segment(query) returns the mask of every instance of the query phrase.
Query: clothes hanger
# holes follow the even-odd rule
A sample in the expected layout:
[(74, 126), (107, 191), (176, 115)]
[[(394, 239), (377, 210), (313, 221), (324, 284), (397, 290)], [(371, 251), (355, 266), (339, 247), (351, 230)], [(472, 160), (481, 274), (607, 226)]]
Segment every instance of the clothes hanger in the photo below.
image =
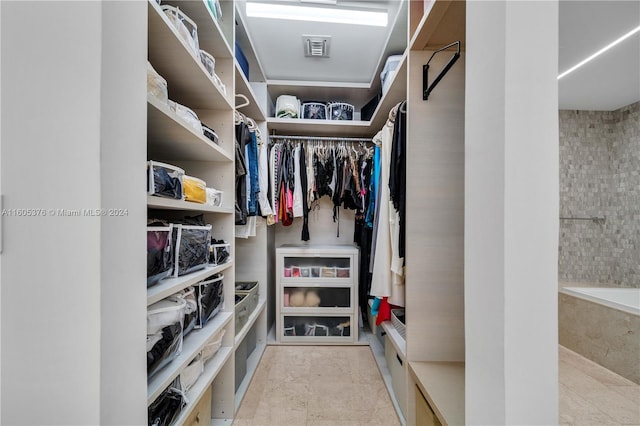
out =
[(245, 107), (249, 105), (250, 103), (249, 99), (244, 95), (242, 94), (236, 94), (235, 96), (240, 98), (244, 100), (245, 101), (241, 104), (236, 104), (235, 109), (236, 107), (236, 109)]

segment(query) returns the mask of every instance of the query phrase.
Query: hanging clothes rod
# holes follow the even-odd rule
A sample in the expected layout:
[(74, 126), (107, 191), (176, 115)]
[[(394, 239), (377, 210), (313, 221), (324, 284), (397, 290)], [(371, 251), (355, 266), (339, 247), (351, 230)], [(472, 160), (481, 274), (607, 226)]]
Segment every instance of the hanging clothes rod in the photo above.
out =
[[(435, 51), (431, 56), (427, 63), (428, 64), (423, 65), (423, 100), (428, 100), (428, 97), (431, 92), (450, 69), (460, 56), (460, 41), (455, 41)], [(436, 54), (445, 50), (453, 46), (457, 46), (457, 50), (444, 67), (436, 77), (429, 87), (428, 80), (428, 74), (429, 64), (433, 58)]]
[(294, 140), (320, 141), (348, 142), (372, 142), (372, 138), (365, 138), (343, 137), (332, 137), (310, 136), (297, 136), (275, 135), (270, 135), (270, 137), (275, 139)]

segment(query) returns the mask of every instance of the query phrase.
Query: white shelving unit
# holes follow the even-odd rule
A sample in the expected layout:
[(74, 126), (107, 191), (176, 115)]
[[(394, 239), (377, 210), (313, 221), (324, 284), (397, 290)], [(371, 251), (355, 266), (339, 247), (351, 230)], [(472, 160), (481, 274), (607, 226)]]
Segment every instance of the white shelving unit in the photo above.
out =
[[(249, 316), (245, 325), (236, 332), (234, 344), (235, 348), (236, 392), (234, 402), (237, 411), (266, 347), (269, 318), (269, 300), (272, 296), (273, 279), (271, 274), (272, 266), (270, 251), (273, 229), (268, 229), (264, 218), (256, 217), (256, 235), (248, 238), (236, 238), (236, 282), (257, 282), (259, 298), (257, 306)], [(246, 31), (241, 15), (236, 11), (234, 43), (240, 46), (247, 59), (249, 67), (249, 79), (244, 73), (238, 61), (234, 60), (235, 86), (235, 93), (243, 95), (246, 99), (236, 96), (235, 100), (238, 111), (255, 122), (262, 136), (262, 143), (268, 143), (268, 131), (266, 122), (267, 92), (261, 67), (252, 48), (251, 40)]]
[(224, 307), (201, 329), (192, 331), (185, 337), (180, 355), (165, 366), (148, 382), (147, 405), (151, 404), (160, 394), (202, 350), (205, 344), (222, 330), (225, 331), (221, 347), (213, 358), (206, 363), (203, 372), (187, 394), (188, 402), (173, 424), (182, 426), (197, 409), (200, 416), (202, 407), (209, 404), (200, 404), (203, 395), (212, 395), (208, 423), (230, 424), (235, 412), (233, 376), (234, 328), (235, 264), (233, 260), (234, 246), (234, 130), (233, 125), (234, 57), (227, 34), (233, 34), (233, 8), (229, 9), (226, 20), (218, 22), (209, 11), (204, 1), (177, 2), (163, 1), (176, 6), (197, 23), (200, 47), (216, 57), (215, 71), (225, 86), (225, 90), (212, 79), (197, 56), (188, 47), (155, 1), (149, 1), (147, 5), (148, 13), (148, 59), (159, 74), (167, 81), (169, 98), (195, 111), (201, 121), (214, 129), (219, 137), (219, 144), (214, 143), (181, 119), (164, 103), (152, 97), (147, 98), (147, 159), (165, 162), (183, 168), (187, 174), (204, 180), (208, 186), (223, 191), (223, 206), (215, 207), (178, 200), (147, 196), (149, 216), (171, 219), (203, 213), (204, 221), (212, 225), (212, 237), (230, 242), (231, 261), (220, 265), (212, 265), (181, 277), (164, 279), (147, 290), (147, 306), (154, 303), (217, 273), (223, 274)]
[[(358, 249), (353, 246), (304, 246), (287, 245), (276, 248), (276, 342), (281, 343), (318, 344), (356, 344), (358, 340), (358, 300), (357, 296), (358, 282)], [(313, 306), (301, 306), (308, 300), (315, 300)], [(298, 299), (293, 307), (293, 298)]]

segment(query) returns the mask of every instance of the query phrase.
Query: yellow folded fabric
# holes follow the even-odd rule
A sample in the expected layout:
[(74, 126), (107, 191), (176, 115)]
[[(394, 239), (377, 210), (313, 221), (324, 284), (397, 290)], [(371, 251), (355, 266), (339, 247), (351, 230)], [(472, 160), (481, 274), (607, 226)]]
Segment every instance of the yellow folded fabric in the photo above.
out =
[(183, 175), (183, 189), (186, 202), (187, 201), (205, 204), (207, 199), (206, 196), (206, 184), (203, 180), (187, 175)]

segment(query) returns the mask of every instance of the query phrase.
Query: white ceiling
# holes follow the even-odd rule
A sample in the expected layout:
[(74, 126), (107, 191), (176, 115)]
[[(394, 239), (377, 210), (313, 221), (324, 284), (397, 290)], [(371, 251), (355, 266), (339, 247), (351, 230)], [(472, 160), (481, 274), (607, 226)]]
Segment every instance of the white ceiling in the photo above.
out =
[[(396, 0), (338, 1), (339, 7), (388, 11), (388, 23), (387, 27), (294, 21), (290, 20), (254, 18), (247, 17), (245, 13), (245, 0), (240, 0), (238, 10), (251, 38), (252, 43), (265, 74), (266, 80), (297, 81), (316, 81), (370, 84), (377, 69), (401, 2)], [(330, 58), (304, 57), (302, 35), (331, 36)], [(400, 46), (394, 38), (391, 49), (393, 53), (402, 53), (406, 44), (406, 31)], [(296, 0), (288, 1), (270, 1), (268, 3), (299, 4), (322, 8), (322, 4), (301, 3)], [(330, 7), (337, 7), (334, 5), (324, 5)]]
[[(390, 54), (402, 53), (406, 39), (406, 23), (400, 30), (390, 34), (391, 27), (396, 17), (401, 2), (397, 0), (337, 1), (341, 7), (369, 7), (389, 10), (389, 24), (388, 28), (252, 18), (245, 17), (244, 0), (240, 0), (238, 9), (247, 29), (266, 80), (271, 82), (280, 81), (357, 83), (364, 86), (377, 81), (381, 59)], [(558, 81), (560, 109), (602, 110), (614, 110), (640, 100), (640, 33), (635, 35), (584, 66)], [(585, 1), (561, 0), (559, 6), (559, 74), (618, 38), (640, 24), (640, 1)], [(331, 37), (331, 58), (305, 58), (303, 50), (302, 35), (327, 35)], [(388, 50), (382, 50), (390, 38), (392, 44)], [(299, 0), (286, 0), (281, 3), (299, 3)], [(399, 21), (406, 20), (406, 15), (400, 14)]]
[[(614, 110), (640, 100), (640, 32), (636, 34), (590, 62), (559, 80), (559, 109), (602, 110)], [(563, 0), (559, 6), (559, 72), (563, 72), (640, 25), (640, 1), (573, 1)]]

